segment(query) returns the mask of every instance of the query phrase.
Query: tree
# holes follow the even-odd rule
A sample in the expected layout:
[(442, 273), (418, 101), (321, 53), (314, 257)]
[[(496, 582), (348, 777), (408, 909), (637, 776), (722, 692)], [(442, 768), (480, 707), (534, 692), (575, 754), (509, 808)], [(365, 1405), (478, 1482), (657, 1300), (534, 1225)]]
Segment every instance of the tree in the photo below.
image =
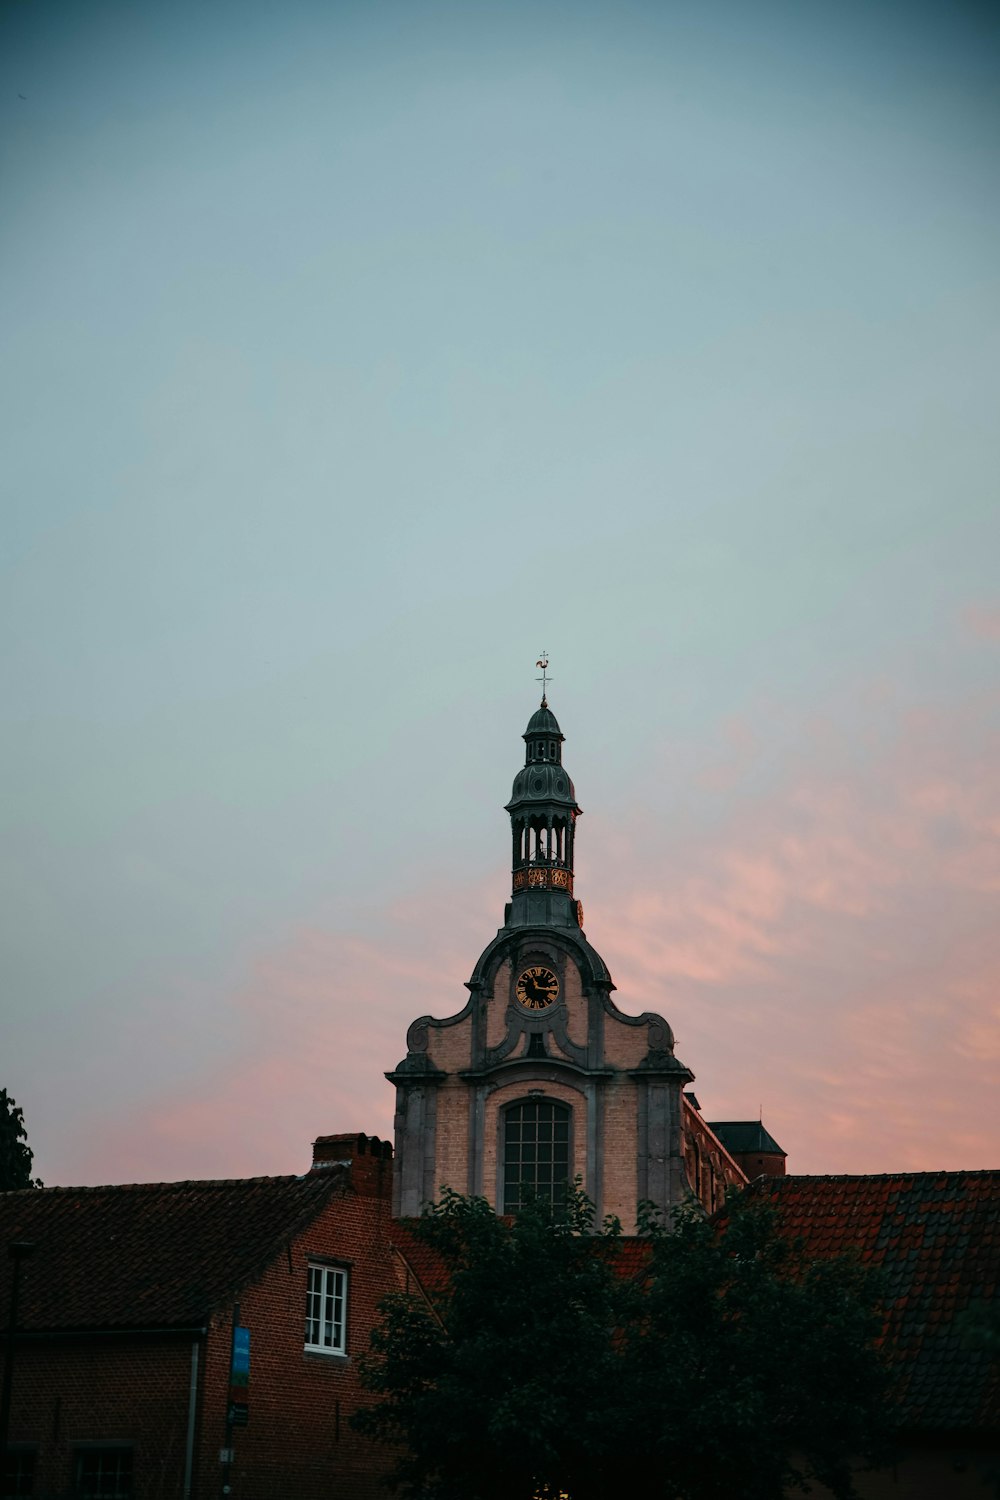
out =
[(821, 1479), (839, 1496), (851, 1496), (849, 1463), (874, 1451), (883, 1377), (873, 1345), (881, 1326), (861, 1267), (846, 1261), (810, 1262), (781, 1236), (772, 1207), (743, 1201), (716, 1224), (693, 1208), (679, 1212), (671, 1230), (647, 1213), (642, 1241), (624, 1240), (615, 1221), (593, 1234), (593, 1208), (581, 1193), (561, 1212), (532, 1203), (512, 1221), (498, 1218), (485, 1200), (448, 1193), (413, 1228), (436, 1253), (446, 1275), (433, 1309), (419, 1298), (397, 1295), (387, 1300), (362, 1375), (378, 1400), (354, 1419), (363, 1432), (400, 1445), (392, 1481), (407, 1495), (429, 1500), (521, 1500), (565, 1494), (579, 1500), (634, 1493), (673, 1500), (776, 1500), (790, 1487)]
[(4, 1089), (0, 1089), (0, 1191), (41, 1186), (41, 1181), (31, 1177), (33, 1154), (28, 1144), (22, 1111)]
[(631, 1287), (631, 1316), (626, 1329), (621, 1390), (636, 1434), (649, 1433), (645, 1455), (664, 1478), (661, 1494), (680, 1500), (769, 1500), (818, 1480), (838, 1496), (852, 1496), (851, 1463), (875, 1461), (880, 1452), (885, 1375), (876, 1347), (883, 1324), (876, 1307), (877, 1281), (854, 1259), (809, 1260), (799, 1245), (782, 1237), (776, 1208), (746, 1197), (735, 1200), (719, 1225), (690, 1210), (681, 1213), (673, 1235), (647, 1222), (653, 1233), (651, 1275), (645, 1288)]

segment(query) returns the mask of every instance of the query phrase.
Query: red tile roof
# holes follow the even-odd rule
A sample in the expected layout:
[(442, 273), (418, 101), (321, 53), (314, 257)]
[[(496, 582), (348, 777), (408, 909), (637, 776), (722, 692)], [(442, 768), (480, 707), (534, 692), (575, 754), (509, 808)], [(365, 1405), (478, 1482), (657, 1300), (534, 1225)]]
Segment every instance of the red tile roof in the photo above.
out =
[(344, 1191), (347, 1174), (336, 1169), (303, 1176), (82, 1188), (52, 1188), (0, 1193), (0, 1322), (6, 1321), (12, 1263), (2, 1247), (17, 1239), (37, 1245), (22, 1271), (18, 1326), (28, 1330), (199, 1327), (210, 1312), (226, 1306), (236, 1291), (254, 1280), (297, 1232), (312, 1221), (331, 1197)]
[[(415, 1220), (393, 1220), (390, 1233), (393, 1245), (428, 1299), (433, 1303), (446, 1293), (448, 1282), (448, 1265), (437, 1250), (423, 1241), (413, 1228)], [(645, 1271), (649, 1262), (650, 1241), (634, 1237), (622, 1237), (613, 1242), (614, 1264), (620, 1275), (626, 1278), (638, 1275)], [(601, 1240), (594, 1244), (607, 1244)]]
[(1000, 1171), (885, 1175), (759, 1178), (747, 1191), (776, 1203), (785, 1233), (801, 1237), (807, 1252), (819, 1258), (853, 1252), (884, 1273), (887, 1316), (885, 1347), (892, 1368), (894, 1393), (902, 1425), (921, 1430), (948, 1431), (996, 1428), (1000, 1423), (1000, 1375), (987, 1350), (970, 1341), (961, 1317), (969, 1309), (997, 1299), (1000, 1277)]
[[(758, 1178), (746, 1191), (776, 1204), (784, 1233), (801, 1238), (808, 1254), (820, 1258), (853, 1253), (883, 1272), (887, 1318), (883, 1344), (890, 1363), (894, 1400), (901, 1428), (940, 1432), (995, 1430), (1000, 1424), (1000, 1374), (987, 1349), (974, 1347), (960, 1316), (968, 1309), (997, 1299), (1000, 1280), (1000, 1171), (859, 1176)], [(403, 1221), (392, 1224), (393, 1243), (432, 1302), (447, 1286), (447, 1263)], [(649, 1242), (629, 1236), (618, 1241), (618, 1264), (624, 1276), (640, 1275), (648, 1263)]]
[(391, 1221), (390, 1234), (391, 1242), (427, 1299), (433, 1303), (443, 1295), (447, 1288), (448, 1274), (447, 1264), (441, 1255), (414, 1232), (412, 1221), (398, 1220)]

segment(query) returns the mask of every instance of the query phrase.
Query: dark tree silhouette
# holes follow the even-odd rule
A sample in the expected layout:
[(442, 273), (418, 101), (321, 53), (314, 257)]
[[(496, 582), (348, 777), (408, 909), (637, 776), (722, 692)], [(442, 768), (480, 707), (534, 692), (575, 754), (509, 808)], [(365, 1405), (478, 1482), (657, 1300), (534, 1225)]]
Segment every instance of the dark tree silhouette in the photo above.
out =
[(433, 1308), (412, 1295), (388, 1298), (363, 1371), (376, 1402), (354, 1419), (363, 1432), (400, 1445), (392, 1479), (405, 1495), (430, 1500), (529, 1500), (568, 1494), (572, 1500), (603, 1500), (615, 1493), (674, 1500), (773, 1500), (814, 1479), (840, 1497), (852, 1496), (851, 1463), (876, 1454), (884, 1380), (874, 1345), (882, 1326), (862, 1267), (845, 1260), (810, 1262), (782, 1236), (772, 1206), (746, 1202), (733, 1204), (719, 1223), (692, 1209), (679, 1212), (670, 1231), (648, 1214), (642, 1241), (623, 1240), (615, 1222), (594, 1235), (592, 1206), (578, 1193), (563, 1213), (532, 1203), (512, 1221), (498, 1218), (485, 1200), (448, 1193), (412, 1228), (435, 1253), (439, 1272)]
[(0, 1191), (42, 1186), (40, 1180), (31, 1178), (33, 1154), (28, 1144), (22, 1111), (4, 1089), (0, 1089)]

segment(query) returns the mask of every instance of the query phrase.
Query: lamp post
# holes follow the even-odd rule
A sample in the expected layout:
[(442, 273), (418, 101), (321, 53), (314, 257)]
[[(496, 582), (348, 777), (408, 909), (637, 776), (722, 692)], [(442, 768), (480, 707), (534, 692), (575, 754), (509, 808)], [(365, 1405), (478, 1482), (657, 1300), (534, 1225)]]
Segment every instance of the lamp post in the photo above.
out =
[(13, 1263), (4, 1362), (3, 1392), (0, 1402), (0, 1488), (4, 1485), (6, 1473), (14, 1359), (15, 1336), (21, 1264), (35, 1249), (34, 1242), (16, 1241), (8, 1244), (8, 1253)]

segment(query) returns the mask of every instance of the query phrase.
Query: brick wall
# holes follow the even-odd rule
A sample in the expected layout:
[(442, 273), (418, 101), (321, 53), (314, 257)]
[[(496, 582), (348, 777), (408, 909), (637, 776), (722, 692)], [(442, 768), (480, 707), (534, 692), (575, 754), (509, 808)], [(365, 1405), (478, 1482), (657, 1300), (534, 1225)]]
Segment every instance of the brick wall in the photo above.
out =
[(465, 1194), (471, 1190), (468, 1173), (469, 1088), (464, 1080), (452, 1075), (438, 1088), (435, 1151), (435, 1174), (432, 1188), (433, 1198), (437, 1198), (443, 1185)]
[[(378, 1481), (390, 1462), (384, 1449), (361, 1438), (351, 1428), (350, 1417), (369, 1397), (360, 1386), (357, 1357), (366, 1351), (380, 1300), (402, 1285), (403, 1268), (388, 1243), (391, 1160), (365, 1157), (352, 1164), (353, 1183), (334, 1194), (307, 1229), (295, 1234), (256, 1281), (238, 1291), (240, 1322), (252, 1335), (247, 1427), (232, 1430), (231, 1496), (237, 1500), (375, 1500), (385, 1494)], [(67, 1497), (72, 1491), (75, 1455), (81, 1445), (132, 1444), (136, 1500), (183, 1500), (193, 1341), (199, 1345), (192, 1500), (218, 1500), (223, 1480), (219, 1451), (225, 1446), (233, 1311), (227, 1306), (212, 1317), (204, 1337), (94, 1335), (25, 1342), (16, 1353), (11, 1442), (36, 1449), (36, 1497)], [(310, 1260), (345, 1267), (348, 1273), (347, 1348), (343, 1356), (305, 1351), (307, 1268)]]
[(621, 1075), (608, 1081), (605, 1087), (604, 1112), (603, 1187), (601, 1215), (612, 1214), (619, 1217), (627, 1233), (635, 1231), (637, 1203), (637, 1163), (638, 1149), (637, 1088), (633, 1079)]
[[(372, 1500), (385, 1494), (378, 1481), (387, 1466), (385, 1451), (358, 1436), (349, 1425), (352, 1412), (370, 1399), (360, 1386), (357, 1360), (367, 1348), (379, 1301), (399, 1285), (397, 1263), (388, 1245), (389, 1199), (381, 1196), (355, 1196), (334, 1199), (306, 1231), (296, 1236), (255, 1285), (240, 1294), (240, 1321), (251, 1334), (251, 1365), (248, 1392), (249, 1424), (231, 1434), (235, 1457), (230, 1478), (233, 1500), (324, 1500), (332, 1494), (343, 1500)], [(217, 1494), (220, 1476), (219, 1451), (224, 1443), (232, 1316), (217, 1317), (208, 1338), (199, 1457), (198, 1500)], [(304, 1351), (307, 1267), (311, 1259), (346, 1267), (349, 1279), (346, 1357)]]
[(81, 1446), (132, 1444), (137, 1500), (182, 1495), (188, 1417), (192, 1338), (155, 1339), (107, 1337), (87, 1339), (68, 1338), (26, 1342), (17, 1348), (13, 1388), (11, 1441), (32, 1445), (36, 1452), (36, 1496), (62, 1496), (72, 1493), (75, 1457)]
[(728, 1187), (744, 1187), (747, 1179), (739, 1164), (728, 1152), (687, 1098), (682, 1099), (685, 1168), (690, 1188), (701, 1201), (708, 1212), (712, 1212), (722, 1205)]

